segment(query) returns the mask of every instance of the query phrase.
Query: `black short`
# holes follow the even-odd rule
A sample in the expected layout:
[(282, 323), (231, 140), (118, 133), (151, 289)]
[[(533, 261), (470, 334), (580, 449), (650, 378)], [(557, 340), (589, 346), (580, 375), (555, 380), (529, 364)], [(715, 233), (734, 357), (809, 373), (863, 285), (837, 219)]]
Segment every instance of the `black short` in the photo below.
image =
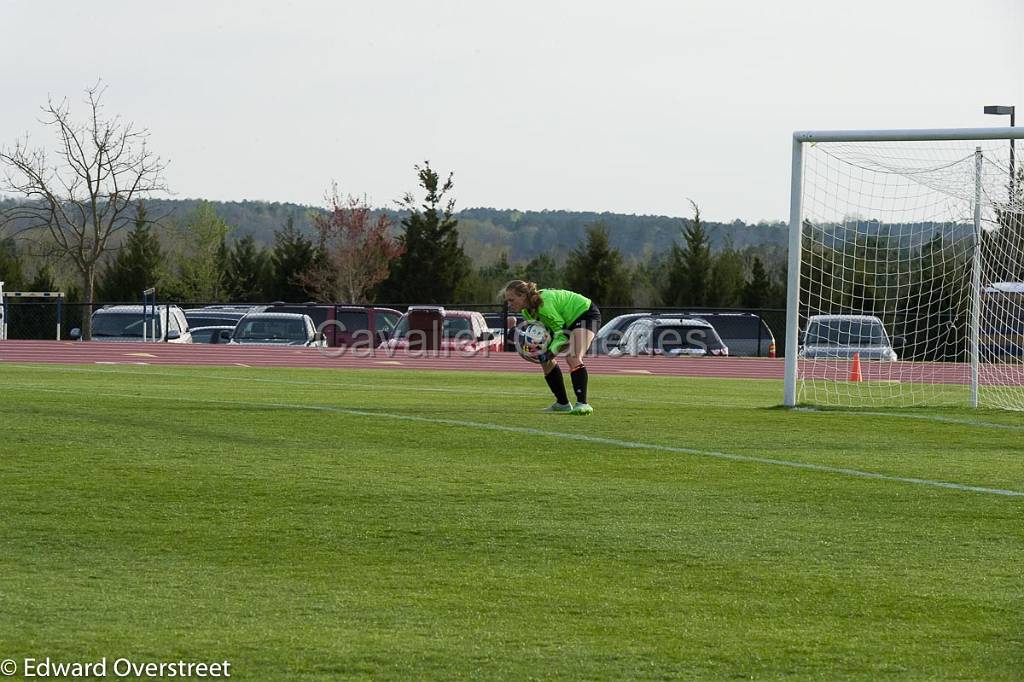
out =
[(591, 307), (565, 328), (570, 331), (583, 328), (591, 330), (596, 334), (601, 326), (601, 314), (599, 308), (592, 303)]

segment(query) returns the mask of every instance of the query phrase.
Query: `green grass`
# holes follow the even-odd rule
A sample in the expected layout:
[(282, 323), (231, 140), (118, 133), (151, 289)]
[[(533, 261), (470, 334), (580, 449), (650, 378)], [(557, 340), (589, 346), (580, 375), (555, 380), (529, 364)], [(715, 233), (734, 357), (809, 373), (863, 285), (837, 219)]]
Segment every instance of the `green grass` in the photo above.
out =
[[(539, 375), (217, 368), (4, 366), (0, 410), (0, 658), (231, 661), (232, 678), (254, 680), (557, 678), (594, 679), (1020, 679), (1024, 671), (1024, 497), (934, 487), (928, 480), (1024, 492), (1024, 422), (1018, 413), (943, 409), (878, 413), (782, 411), (779, 382), (593, 376), (593, 418), (538, 414), (551, 399)], [(769, 459), (920, 479), (922, 484), (782, 466)]]

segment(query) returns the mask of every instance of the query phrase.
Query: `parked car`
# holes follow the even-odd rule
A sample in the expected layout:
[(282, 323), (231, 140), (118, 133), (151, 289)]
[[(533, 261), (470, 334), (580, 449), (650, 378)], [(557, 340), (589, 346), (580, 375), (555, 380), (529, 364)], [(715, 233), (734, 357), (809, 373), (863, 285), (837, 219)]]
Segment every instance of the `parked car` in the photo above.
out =
[(282, 312), (306, 314), (311, 318), (317, 330), (321, 331), (329, 347), (355, 347), (374, 348), (389, 338), (402, 313), (395, 309), (372, 306), (336, 305), (308, 303), (306, 304), (274, 304), (267, 306), (266, 312)]
[(253, 312), (262, 312), (267, 306), (251, 305), (211, 305), (198, 308), (192, 308), (183, 310), (191, 328), (214, 326), (235, 326), (239, 320), (247, 314)]
[(317, 331), (312, 320), (308, 315), (293, 313), (256, 312), (248, 314), (240, 320), (234, 330), (230, 343), (252, 345), (318, 347), (325, 345), (322, 337)]
[(640, 312), (619, 315), (604, 323), (597, 333), (591, 347), (592, 352), (598, 354), (609, 354), (613, 350), (618, 347), (627, 329), (637, 320), (656, 316), (656, 313), (646, 312)]
[(193, 344), (225, 344), (230, 342), (235, 326), (205, 326), (190, 329)]
[(703, 319), (712, 325), (727, 347), (731, 356), (743, 356), (776, 357), (776, 345), (774, 334), (761, 317), (753, 313), (737, 312), (660, 311), (630, 313), (616, 316), (603, 325), (596, 334), (592, 349), (595, 354), (607, 354), (617, 347), (629, 326), (639, 319), (670, 316)]
[(696, 318), (674, 317), (644, 317), (634, 321), (626, 331), (618, 345), (609, 352), (609, 356), (619, 356), (658, 355), (670, 357), (685, 356), (729, 356), (729, 350), (711, 324), (704, 320)]
[(712, 325), (729, 349), (730, 356), (776, 357), (776, 344), (773, 332), (759, 315), (745, 312), (694, 312), (683, 313), (688, 317), (703, 319)]
[[(181, 308), (175, 305), (144, 306), (140, 305), (109, 305), (94, 311), (91, 317), (92, 339), (99, 341), (116, 341), (123, 342), (136, 341), (182, 343), (191, 343), (191, 336), (188, 322)], [(70, 339), (81, 339), (81, 329), (75, 328), (70, 331)]]
[(903, 338), (895, 337), (892, 343), (879, 317), (867, 315), (844, 315), (814, 315), (808, 318), (802, 344), (797, 357), (820, 359), (851, 359), (857, 352), (862, 360), (896, 361), (898, 357), (893, 345), (903, 346)]
[(449, 310), (439, 306), (411, 306), (398, 322), (390, 339), (381, 344), (380, 348), (394, 350), (473, 351), (501, 351), (502, 340), (491, 333), (481, 313), (475, 311)]

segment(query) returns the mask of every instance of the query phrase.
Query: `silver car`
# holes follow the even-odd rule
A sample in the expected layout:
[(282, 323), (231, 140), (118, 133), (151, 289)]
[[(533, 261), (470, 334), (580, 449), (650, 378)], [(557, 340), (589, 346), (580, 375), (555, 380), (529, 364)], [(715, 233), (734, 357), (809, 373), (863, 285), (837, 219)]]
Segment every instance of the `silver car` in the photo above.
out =
[[(863, 315), (814, 315), (809, 317), (798, 357), (816, 359), (852, 359), (856, 353), (863, 360), (896, 361), (898, 356), (881, 320), (877, 316)], [(896, 336), (897, 345), (901, 345), (902, 340)]]
[(317, 332), (309, 315), (295, 313), (276, 313), (258, 312), (245, 315), (237, 324), (229, 343), (250, 345), (320, 347), (324, 346), (323, 336)]

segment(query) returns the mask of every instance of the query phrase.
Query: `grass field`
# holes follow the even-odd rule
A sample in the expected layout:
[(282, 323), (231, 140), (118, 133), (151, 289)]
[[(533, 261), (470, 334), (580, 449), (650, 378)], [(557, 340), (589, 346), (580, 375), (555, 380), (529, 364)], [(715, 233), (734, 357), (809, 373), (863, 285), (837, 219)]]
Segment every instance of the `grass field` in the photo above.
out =
[(220, 368), (4, 366), (0, 408), (0, 659), (230, 661), (232, 678), (251, 680), (418, 679), (912, 679), (1017, 680), (1024, 678), (1024, 420), (1018, 412), (907, 410), (893, 414), (781, 410), (779, 382), (594, 376), (591, 419), (536, 413), (551, 400), (539, 375)]

